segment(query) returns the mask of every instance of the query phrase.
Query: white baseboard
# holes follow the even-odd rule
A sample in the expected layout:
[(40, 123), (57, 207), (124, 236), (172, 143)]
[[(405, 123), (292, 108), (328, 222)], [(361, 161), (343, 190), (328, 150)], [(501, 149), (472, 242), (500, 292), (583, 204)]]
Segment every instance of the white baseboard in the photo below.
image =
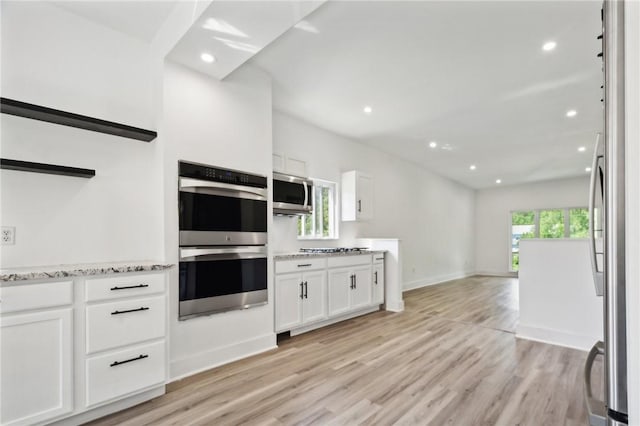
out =
[(595, 343), (603, 338), (599, 337), (578, 335), (557, 330), (540, 328), (523, 325), (518, 325), (516, 331), (516, 337), (518, 338), (556, 345), (585, 351), (590, 350)]
[(172, 382), (222, 365), (277, 348), (275, 332), (227, 346), (204, 352), (197, 353), (191, 356), (180, 359), (170, 361), (170, 377), (168, 382)]
[(486, 271), (476, 271), (474, 275), (488, 276), (505, 277), (512, 277), (517, 278), (518, 276), (518, 272), (508, 271), (488, 271), (484, 270)]
[(401, 300), (394, 303), (388, 302), (390, 303), (385, 303), (385, 307), (384, 305), (386, 311), (395, 312), (400, 312), (404, 311), (405, 305), (403, 300)]
[(438, 284), (449, 281), (459, 279), (466, 278), (472, 276), (476, 274), (475, 272), (468, 271), (464, 272), (443, 275), (407, 282), (403, 283), (403, 292), (415, 289)]

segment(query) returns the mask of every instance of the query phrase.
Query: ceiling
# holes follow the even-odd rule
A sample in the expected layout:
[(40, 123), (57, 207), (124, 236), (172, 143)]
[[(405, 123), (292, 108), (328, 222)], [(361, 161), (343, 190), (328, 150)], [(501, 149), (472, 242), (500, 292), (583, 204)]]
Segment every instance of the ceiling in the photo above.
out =
[(77, 15), (115, 30), (143, 40), (149, 42), (153, 39), (157, 32), (179, 0), (163, 0), (159, 1), (147, 0), (132, 1), (104, 0), (86, 0), (64, 1), (55, 0), (50, 3)]
[[(603, 127), (602, 110), (600, 43), (596, 38), (600, 31), (600, 2), (487, 2), (483, 1), (413, 2), (336, 2), (326, 2), (303, 21), (252, 58), (251, 62), (272, 75), (274, 108), (318, 126), (396, 155), (473, 188), (495, 187), (497, 178), (504, 185), (586, 175), (597, 133)], [(553, 51), (543, 51), (542, 45), (551, 39), (558, 44)], [(577, 110), (576, 117), (566, 117), (566, 111)], [(372, 114), (363, 113), (364, 106), (372, 106)], [(429, 148), (430, 141), (438, 143), (436, 148)]]

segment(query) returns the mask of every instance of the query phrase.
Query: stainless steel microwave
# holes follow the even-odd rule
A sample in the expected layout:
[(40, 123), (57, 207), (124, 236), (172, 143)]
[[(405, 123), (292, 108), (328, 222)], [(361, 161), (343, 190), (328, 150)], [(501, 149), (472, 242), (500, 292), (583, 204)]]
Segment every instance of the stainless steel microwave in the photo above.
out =
[(293, 215), (308, 214), (312, 213), (313, 207), (312, 199), (313, 181), (307, 178), (294, 176), (273, 172), (273, 210), (274, 214), (287, 215)]

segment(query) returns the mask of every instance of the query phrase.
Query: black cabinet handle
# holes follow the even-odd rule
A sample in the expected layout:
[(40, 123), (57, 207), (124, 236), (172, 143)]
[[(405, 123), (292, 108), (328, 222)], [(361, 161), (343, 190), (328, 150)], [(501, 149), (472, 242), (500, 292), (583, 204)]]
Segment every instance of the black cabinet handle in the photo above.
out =
[(115, 315), (127, 313), (142, 311), (148, 310), (151, 308), (147, 307), (139, 307), (141, 308), (127, 310), (121, 311), (115, 310), (117, 311), (112, 312), (111, 315)]
[(603, 34), (601, 34), (597, 36), (598, 41), (599, 40), (603, 39)]
[(355, 276), (353, 275), (350, 276), (351, 283), (350, 288), (353, 289), (355, 288)]
[(303, 299), (304, 298), (303, 287), (303, 282), (300, 282), (300, 296), (299, 294), (300, 299)]
[(145, 288), (150, 286), (147, 284), (138, 284), (140, 285), (124, 286), (120, 286), (122, 287), (116, 286), (111, 288), (110, 290), (112, 291), (129, 289), (140, 288)]
[(601, 52), (597, 54), (597, 57), (603, 57), (603, 52)]
[(149, 355), (143, 354), (142, 354), (137, 357), (129, 359), (122, 361), (116, 361), (110, 364), (110, 367), (114, 367), (117, 366), (131, 362), (144, 359), (149, 357)]
[(376, 286), (378, 283), (378, 271), (375, 271), (374, 274), (374, 279), (375, 277), (374, 282)]
[(361, 212), (361, 200), (358, 200), (358, 212)]
[(306, 281), (304, 281), (304, 298), (307, 299), (308, 299), (308, 282)]
[(354, 285), (354, 289), (358, 288), (357, 287), (357, 276), (355, 275), (353, 275)]
[(308, 267), (313, 265), (310, 263), (306, 264), (299, 264), (296, 266), (301, 267)]

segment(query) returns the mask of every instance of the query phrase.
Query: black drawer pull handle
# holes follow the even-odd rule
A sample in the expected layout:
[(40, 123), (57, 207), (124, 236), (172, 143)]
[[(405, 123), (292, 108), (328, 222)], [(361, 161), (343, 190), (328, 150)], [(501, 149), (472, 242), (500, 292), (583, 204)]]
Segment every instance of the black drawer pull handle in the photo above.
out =
[(122, 287), (116, 286), (111, 288), (110, 290), (112, 291), (129, 289), (140, 288), (145, 288), (150, 286), (147, 284), (138, 284), (140, 285), (124, 286), (120, 286)]
[(601, 52), (597, 54), (597, 57), (603, 57), (603, 52)]
[(374, 260), (384, 260), (383, 256), (382, 258), (377, 258)]
[(122, 361), (116, 361), (110, 364), (110, 367), (114, 367), (117, 366), (131, 362), (144, 359), (149, 357), (149, 355), (142, 354), (137, 357)]
[(145, 311), (151, 309), (148, 307), (139, 307), (141, 308), (127, 310), (121, 311), (115, 310), (117, 311), (112, 312), (111, 315), (115, 315), (127, 313), (142, 311)]
[(296, 266), (301, 267), (308, 267), (313, 265), (310, 263), (306, 264), (299, 264)]

